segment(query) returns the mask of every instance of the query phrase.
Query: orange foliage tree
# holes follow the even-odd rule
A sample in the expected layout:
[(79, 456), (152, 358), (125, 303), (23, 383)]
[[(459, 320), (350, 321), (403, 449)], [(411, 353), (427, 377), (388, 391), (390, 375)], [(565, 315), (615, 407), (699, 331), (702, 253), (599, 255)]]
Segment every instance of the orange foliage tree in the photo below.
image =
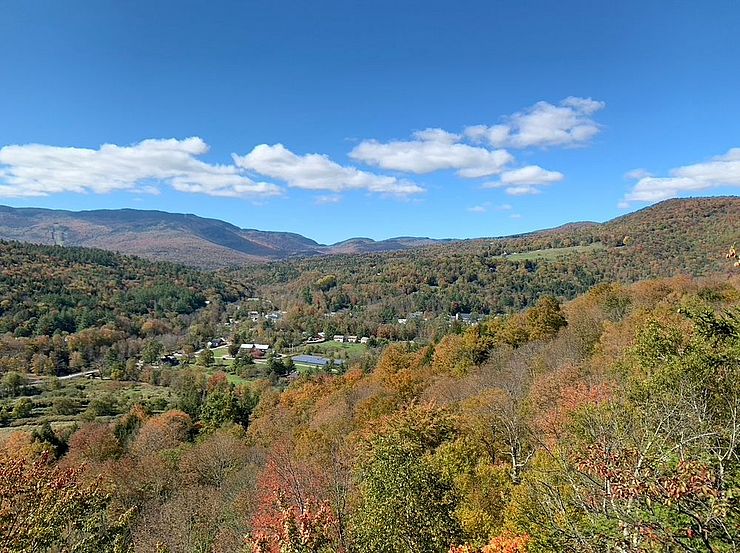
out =
[(41, 551), (117, 552), (125, 550), (127, 539), (127, 523), (133, 511), (115, 514), (110, 509), (111, 495), (100, 480), (87, 484), (81, 479), (81, 468), (71, 469), (62, 469), (52, 464), (50, 454), (46, 452), (36, 459), (0, 457), (0, 550), (4, 553), (19, 553)]
[(499, 536), (495, 537), (486, 545), (480, 548), (469, 545), (453, 546), (450, 547), (449, 553), (527, 553), (529, 550), (528, 546), (531, 540), (527, 535), (516, 535), (512, 536)]

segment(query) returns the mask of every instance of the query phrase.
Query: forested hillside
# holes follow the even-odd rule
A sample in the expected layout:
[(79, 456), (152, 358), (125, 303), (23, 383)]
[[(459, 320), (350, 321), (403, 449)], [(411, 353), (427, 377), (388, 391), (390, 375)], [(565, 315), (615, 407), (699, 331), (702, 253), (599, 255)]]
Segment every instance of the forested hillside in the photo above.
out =
[(104, 353), (113, 361), (111, 350), (121, 352), (118, 362), (123, 363), (138, 350), (146, 337), (185, 334), (194, 322), (194, 314), (212, 302), (214, 307), (246, 297), (250, 290), (243, 282), (226, 279), (179, 265), (127, 257), (102, 250), (34, 245), (0, 241), (0, 373), (10, 370), (60, 376), (78, 369), (100, 367)]
[[(339, 255), (338, 268), (354, 262), (352, 254), (383, 260), (413, 259), (458, 253), (468, 256), (493, 256), (543, 250), (556, 250), (533, 254), (532, 261), (604, 247), (608, 249), (623, 246), (639, 253), (647, 251), (655, 257), (641, 257), (640, 262), (663, 265), (672, 257), (676, 268), (693, 272), (701, 260), (699, 244), (710, 246), (727, 236), (740, 211), (740, 198), (729, 197), (670, 200), (605, 223), (570, 223), (555, 229), (537, 231), (520, 236), (453, 241), (414, 237), (400, 237), (377, 241), (366, 238), (352, 238), (330, 245), (324, 245), (296, 233), (243, 229), (223, 221), (184, 214), (128, 209), (72, 212), (68, 211), (0, 206), (0, 239), (24, 241), (34, 243), (101, 248), (160, 261), (170, 261), (207, 269), (250, 267), (261, 262), (302, 258), (310, 258), (294, 266), (301, 270), (314, 267), (312, 258)], [(618, 261), (619, 265), (638, 265), (637, 261)], [(326, 260), (327, 267), (333, 266), (334, 261)], [(708, 232), (714, 234), (707, 243)], [(513, 259), (528, 260), (521, 255)]]
[(740, 404), (740, 282), (737, 277), (700, 279), (682, 277), (627, 286), (606, 283), (565, 305), (546, 297), (524, 313), (490, 320), (428, 345), (397, 344), (387, 347), (370, 370), (350, 366), (345, 375), (305, 377), (284, 390), (256, 383), (238, 394), (222, 376), (197, 379), (171, 397), (168, 411), (158, 414), (137, 403), (121, 418), (88, 422), (70, 435), (53, 432), (14, 435), (5, 441), (0, 454), (0, 533), (4, 550), (151, 551), (454, 552), (736, 551), (740, 518), (740, 452), (737, 414)]
[(338, 253), (396, 251), (424, 246), (437, 241), (424, 238), (399, 238), (377, 241), (365, 238), (350, 239), (334, 245), (324, 245), (295, 233), (240, 228), (224, 221), (187, 214), (170, 213), (160, 211), (127, 209), (82, 211), (78, 212), (33, 208), (14, 208), (0, 205), (0, 239), (15, 240), (41, 244), (102, 248), (131, 255), (141, 256), (157, 261), (170, 261), (207, 269), (241, 266), (270, 260)]
[(349, 255), (278, 263), (237, 271), (206, 272), (97, 250), (0, 242), (0, 551), (313, 553), (516, 553), (632, 551), (733, 552), (740, 548), (740, 277), (736, 254), (738, 199), (669, 201), (603, 225), (585, 223), (526, 236), (364, 256)]
[(366, 319), (371, 330), (414, 312), (432, 315), (465, 312), (492, 314), (516, 311), (530, 306), (543, 294), (572, 298), (601, 282), (633, 282), (640, 279), (681, 274), (701, 275), (728, 270), (723, 257), (729, 246), (737, 240), (740, 200), (733, 197), (667, 201), (601, 225), (581, 224), (521, 236), (491, 240), (475, 240), (396, 253), (333, 256), (256, 266), (238, 274), (255, 278), (263, 294), (278, 300), (285, 309), (293, 307), (300, 311), (352, 311), (353, 322), (340, 317), (334, 321), (340, 330), (359, 319)]

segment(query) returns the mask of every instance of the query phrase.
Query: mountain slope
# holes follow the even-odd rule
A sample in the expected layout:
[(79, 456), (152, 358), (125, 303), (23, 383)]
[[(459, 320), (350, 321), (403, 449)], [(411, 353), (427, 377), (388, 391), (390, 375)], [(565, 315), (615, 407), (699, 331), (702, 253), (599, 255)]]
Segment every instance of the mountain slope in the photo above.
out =
[(361, 253), (367, 251), (394, 251), (432, 244), (436, 241), (426, 238), (398, 238), (382, 241), (367, 239), (354, 239), (332, 246), (326, 246), (296, 233), (242, 229), (224, 221), (191, 215), (157, 211), (128, 209), (83, 211), (77, 212), (36, 208), (15, 208), (0, 205), (0, 239), (13, 240), (49, 245), (96, 247), (146, 257), (151, 259), (173, 261), (206, 268), (238, 266), (248, 262), (284, 259), (296, 256), (309, 256), (338, 253)]
[(262, 259), (282, 256), (273, 249), (242, 236), (242, 230), (226, 222), (189, 215), (127, 209), (72, 212), (68, 211), (25, 208), (19, 209), (0, 207), (0, 238), (47, 244), (74, 246), (97, 247), (157, 259), (173, 261), (189, 261), (191, 265), (210, 266), (238, 264), (251, 259)]
[[(531, 305), (544, 295), (572, 298), (599, 283), (612, 282), (633, 282), (648, 278), (688, 275), (698, 276), (737, 273), (732, 263), (724, 258), (729, 246), (740, 241), (740, 197), (670, 200), (601, 224), (583, 223), (522, 235), (493, 239), (475, 239), (399, 252), (355, 255), (339, 255), (272, 263), (251, 269), (247, 274), (258, 283), (258, 294), (273, 298), (285, 308), (295, 307), (298, 314), (309, 305), (320, 311), (351, 312), (346, 324), (353, 329), (360, 309), (374, 325), (395, 323), (396, 319), (418, 312), (429, 314), (471, 312), (490, 314), (518, 310)], [(335, 284), (329, 289), (322, 285), (327, 274)], [(339, 325), (339, 317), (332, 324)]]
[(485, 247), (487, 251), (498, 254), (596, 244), (610, 246), (639, 245), (642, 251), (648, 249), (659, 259), (674, 257), (678, 263), (691, 263), (686, 259), (697, 253), (688, 238), (682, 241), (671, 238), (671, 234), (699, 239), (711, 232), (713, 239), (734, 240), (728, 233), (736, 228), (740, 213), (740, 199), (736, 197), (670, 200), (604, 223), (581, 222), (515, 236), (458, 241), (408, 237), (400, 237), (377, 241), (367, 238), (353, 238), (331, 245), (324, 245), (295, 233), (243, 229), (221, 220), (198, 217), (194, 215), (130, 209), (84, 211), (77, 212), (34, 208), (15, 208), (0, 206), (0, 238), (43, 244), (94, 247), (161, 260), (179, 262), (204, 268), (216, 268), (240, 266), (250, 262), (283, 260), (298, 257), (344, 254), (382, 254), (431, 248), (431, 252), (454, 250), (469, 251)]

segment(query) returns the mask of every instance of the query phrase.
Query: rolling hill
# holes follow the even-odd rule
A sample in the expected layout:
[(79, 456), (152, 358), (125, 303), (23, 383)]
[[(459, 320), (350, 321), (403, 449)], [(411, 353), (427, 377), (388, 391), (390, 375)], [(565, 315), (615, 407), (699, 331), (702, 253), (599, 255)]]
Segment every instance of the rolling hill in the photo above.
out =
[(331, 245), (324, 245), (296, 233), (242, 229), (224, 221), (185, 214), (129, 209), (82, 211), (78, 212), (35, 208), (16, 208), (0, 206), (0, 238), (49, 245), (79, 246), (106, 249), (156, 260), (172, 261), (209, 269), (241, 266), (247, 263), (331, 255), (381, 254), (429, 249), (430, 255), (454, 249), (465, 252), (483, 248), (499, 255), (586, 245), (598, 243), (609, 246), (628, 246), (650, 252), (659, 259), (671, 257), (689, 270), (692, 264), (687, 258), (696, 257), (697, 241), (733, 241), (740, 217), (740, 197), (669, 200), (604, 223), (581, 222), (510, 237), (473, 239), (460, 241), (410, 237), (400, 237), (377, 241), (367, 238), (353, 238)]
[(80, 246), (106, 249), (156, 260), (179, 262), (208, 269), (243, 265), (244, 263), (337, 253), (361, 253), (367, 251), (394, 251), (436, 243), (430, 239), (404, 238), (376, 241), (366, 238), (348, 240), (333, 246), (327, 246), (295, 233), (243, 229), (221, 220), (205, 218), (190, 214), (180, 214), (148, 210), (122, 209), (115, 210), (71, 211), (0, 206), (0, 239), (13, 240), (46, 245)]
[[(737, 269), (724, 257), (730, 245), (740, 241), (740, 198), (734, 197), (669, 200), (604, 223), (579, 223), (511, 237), (467, 240), (395, 252), (336, 255), (271, 263), (241, 271), (243, 278), (252, 277), (262, 287), (258, 292), (286, 306), (310, 303), (319, 309), (339, 312), (360, 309), (371, 312), (375, 322), (391, 322), (410, 313), (474, 312), (487, 314), (520, 310), (533, 304), (542, 295), (572, 298), (600, 283), (615, 282), (627, 283), (650, 278), (684, 275), (698, 276), (736, 273)], [(323, 284), (329, 274), (335, 284), (328, 290)]]

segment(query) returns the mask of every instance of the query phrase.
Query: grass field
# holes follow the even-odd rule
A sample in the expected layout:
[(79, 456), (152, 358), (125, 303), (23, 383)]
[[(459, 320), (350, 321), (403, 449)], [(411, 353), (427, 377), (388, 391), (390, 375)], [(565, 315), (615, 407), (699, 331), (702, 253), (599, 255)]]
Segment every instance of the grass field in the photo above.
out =
[(27, 397), (33, 401), (33, 408), (29, 417), (12, 421), (10, 425), (0, 429), (0, 438), (19, 430), (30, 431), (46, 422), (56, 429), (94, 419), (106, 420), (126, 412), (135, 403), (145, 403), (153, 407), (155, 411), (167, 409), (172, 399), (171, 391), (167, 388), (138, 382), (124, 382), (96, 379), (78, 378), (59, 382), (59, 388), (49, 386), (50, 380), (43, 381), (38, 386), (39, 393)]
[(363, 354), (367, 351), (367, 347), (365, 344), (353, 343), (342, 343), (331, 341), (304, 346), (304, 351), (309, 350), (319, 355), (326, 354), (344, 352), (350, 357)]
[(598, 243), (588, 245), (545, 249), (526, 252), (516, 253), (505, 256), (505, 259), (514, 261), (533, 260), (551, 260), (573, 253), (580, 253), (591, 252), (597, 250), (605, 249), (604, 244)]
[[(250, 383), (250, 382), (254, 382), (255, 379), (243, 378), (237, 375), (224, 371), (220, 372), (225, 372), (228, 382), (237, 386)], [(209, 373), (211, 375), (219, 371), (219, 368), (214, 370), (210, 370)]]
[(314, 365), (310, 365), (299, 363), (294, 363), (296, 370), (299, 374), (303, 376), (307, 376), (319, 374), (325, 374), (325, 369)]
[(300, 374), (304, 374), (308, 373), (310, 374), (316, 371), (318, 367), (314, 366), (315, 365), (310, 365), (299, 363), (294, 363), (295, 368)]
[(214, 359), (217, 361), (222, 360), (224, 356), (228, 356), (229, 354), (228, 350), (228, 346), (221, 346), (217, 347), (212, 349), (212, 350), (214, 354)]

